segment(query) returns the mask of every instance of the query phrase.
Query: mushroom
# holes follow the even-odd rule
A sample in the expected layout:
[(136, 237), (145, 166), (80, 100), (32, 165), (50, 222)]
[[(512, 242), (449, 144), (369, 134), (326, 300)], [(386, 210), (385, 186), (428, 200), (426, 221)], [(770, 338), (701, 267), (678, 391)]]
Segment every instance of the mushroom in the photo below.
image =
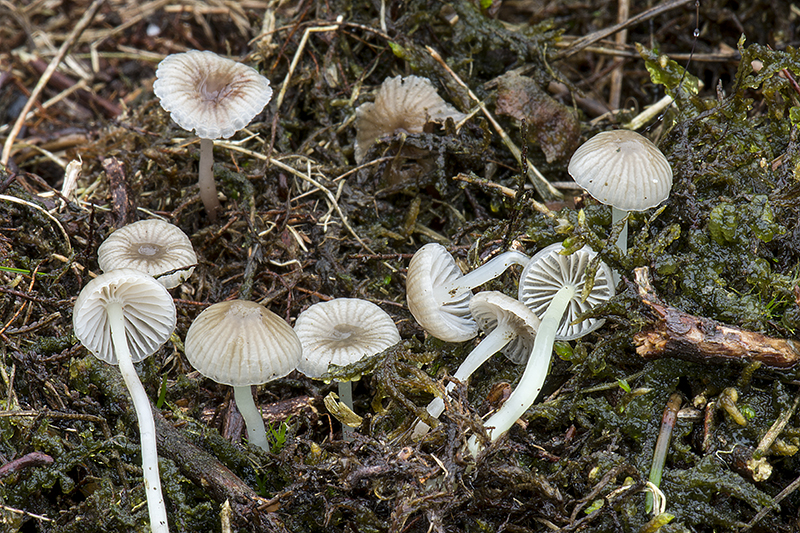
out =
[(415, 76), (402, 77), (398, 76), (393, 78), (386, 78), (382, 84), (373, 103), (365, 103), (357, 108), (355, 122), (357, 133), (355, 144), (355, 160), (360, 164), (371, 146), (379, 138), (401, 132), (410, 133), (423, 133), (426, 125), (432, 122), (443, 124), (448, 117), (458, 122), (467, 117), (445, 102), (438, 94), (429, 79)]
[[(575, 181), (593, 197), (604, 204), (612, 206), (612, 220), (614, 224), (623, 219), (631, 211), (642, 211), (660, 205), (669, 195), (672, 184), (672, 168), (662, 152), (650, 140), (635, 132), (626, 130), (605, 131), (596, 135), (577, 149), (573, 155), (568, 166), (568, 171)], [(617, 244), (623, 252), (627, 252), (627, 220)]]
[[(541, 390), (549, 367), (553, 344), (556, 339), (576, 339), (601, 326), (603, 321), (589, 319), (573, 325), (577, 315), (587, 311), (600, 302), (608, 300), (615, 294), (612, 270), (602, 262), (595, 276), (593, 287), (585, 301), (580, 301), (586, 280), (586, 268), (597, 253), (585, 247), (568, 256), (562, 255), (563, 247), (560, 242), (543, 249), (535, 255), (523, 271), (519, 286), (519, 299), (534, 311), (541, 320), (531, 353), (522, 376), (517, 386), (501, 408), (484, 423), (493, 441), (506, 432), (534, 401)], [(472, 436), (468, 442), (469, 451), (476, 456), (479, 449), (476, 436)]]
[[(513, 363), (522, 364), (526, 362), (531, 352), (540, 322), (539, 318), (522, 302), (496, 291), (484, 291), (473, 296), (469, 304), (470, 310), (478, 325), (487, 335), (470, 353), (452, 376), (455, 381), (451, 381), (445, 389), (448, 394), (455, 386), (455, 382), (465, 382), (472, 374), (479, 367), (494, 354), (501, 350)], [(432, 417), (437, 418), (444, 411), (444, 399), (438, 397), (429, 403), (427, 410)], [(418, 437), (424, 434), (430, 427), (420, 420), (414, 430), (413, 436)]]
[(527, 255), (511, 250), (498, 255), (483, 265), (464, 275), (444, 246), (434, 243), (430, 243), (421, 247), (413, 256), (408, 267), (406, 283), (406, 296), (409, 309), (419, 324), (432, 336), (448, 342), (462, 342), (477, 336), (478, 327), (469, 310), (469, 301), (472, 296), (471, 290), (499, 276), (512, 264), (526, 265), (530, 259)]
[(150, 219), (131, 223), (113, 232), (98, 248), (98, 263), (103, 272), (123, 268), (130, 268), (144, 272), (154, 277), (168, 289), (176, 287), (193, 273), (197, 258), (190, 240), (182, 230), (173, 224), (157, 219)]
[(280, 317), (259, 304), (244, 300), (232, 300), (214, 304), (199, 314), (188, 330), (185, 341), (185, 354), (192, 366), (205, 376), (218, 383), (232, 386), (237, 407), (245, 420), (249, 442), (269, 451), (263, 419), (253, 400), (251, 386), (262, 384), (287, 375), (296, 367), (301, 355), (301, 344), (293, 329)]
[[(302, 346), (302, 355), (296, 369), (310, 378), (319, 379), (328, 371), (330, 365), (345, 366), (352, 364), (366, 357), (378, 354), (401, 340), (397, 327), (391, 317), (374, 303), (365, 300), (350, 298), (339, 298), (328, 301), (316, 303), (300, 314), (297, 319), (294, 328)], [(339, 396), (348, 408), (353, 409), (351, 381), (338, 381)], [(343, 423), (343, 432), (346, 436), (351, 431), (349, 426)]]
[(191, 50), (187, 52), (169, 55), (159, 63), (153, 89), (162, 106), (179, 126), (190, 131), (195, 130), (201, 141), (199, 172), (199, 182), (200, 194), (210, 219), (214, 221), (220, 206), (213, 177), (213, 139), (228, 138), (251, 122), (271, 100), (272, 91), (268, 80), (253, 68), (208, 51)]
[(122, 377), (131, 395), (140, 429), (140, 440), (144, 481), (151, 528), (154, 533), (168, 532), (167, 516), (160, 482), (155, 427), (150, 403), (133, 364), (150, 356), (168, 340), (176, 325), (176, 310), (172, 299), (164, 286), (145, 273), (130, 269), (120, 269), (105, 273), (87, 283), (77, 298), (73, 311), (73, 324), (75, 336), (98, 358), (110, 364), (119, 366)]

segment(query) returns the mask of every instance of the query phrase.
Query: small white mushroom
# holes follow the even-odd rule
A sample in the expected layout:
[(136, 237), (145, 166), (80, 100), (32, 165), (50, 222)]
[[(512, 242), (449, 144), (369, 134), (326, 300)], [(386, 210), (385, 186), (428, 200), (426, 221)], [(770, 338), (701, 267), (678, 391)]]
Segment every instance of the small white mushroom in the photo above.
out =
[[(487, 291), (476, 294), (471, 300), (469, 306), (472, 314), (481, 330), (488, 335), (472, 350), (453, 375), (454, 380), (464, 382), (490, 357), (501, 350), (509, 359), (518, 364), (525, 363), (530, 355), (540, 323), (539, 318), (523, 303), (497, 291)], [(437, 397), (426, 407), (430, 415), (437, 419), (444, 409), (444, 399)], [(420, 420), (414, 429), (413, 436), (418, 437), (424, 434), (428, 429), (428, 425)], [(446, 388), (446, 393), (451, 392), (456, 383), (451, 381)]]
[(577, 316), (590, 310), (596, 305), (610, 299), (615, 293), (610, 266), (600, 262), (592, 288), (585, 301), (580, 300), (586, 280), (585, 272), (589, 264), (597, 255), (592, 249), (585, 247), (569, 255), (562, 255), (563, 247), (562, 243), (555, 243), (544, 248), (533, 256), (521, 275), (518, 290), (518, 299), (533, 311), (541, 319), (553, 304), (559, 291), (570, 294), (566, 309), (563, 313), (555, 336), (555, 340), (575, 340), (603, 326), (604, 320), (590, 317), (574, 325), (573, 322)]
[(200, 194), (209, 217), (215, 220), (219, 206), (213, 174), (213, 139), (228, 138), (251, 122), (270, 101), (272, 94), (269, 81), (252, 68), (209, 51), (194, 50), (168, 56), (158, 64), (153, 89), (162, 106), (179, 126), (190, 131), (194, 130), (201, 139), (201, 151), (199, 169), (199, 180)]
[[(581, 295), (586, 279), (586, 268), (596, 253), (585, 247), (568, 256), (562, 255), (563, 247), (559, 242), (545, 248), (535, 255), (523, 272), (520, 284), (520, 298), (534, 303), (541, 321), (528, 362), (519, 383), (502, 407), (484, 423), (493, 441), (506, 432), (534, 401), (541, 390), (548, 372), (554, 342), (559, 334), (565, 339), (574, 339), (586, 334), (600, 326), (603, 322), (586, 320), (577, 325), (572, 324), (578, 314), (588, 309), (594, 304), (610, 299), (614, 294), (613, 275), (610, 268), (602, 262), (594, 280), (593, 289), (585, 302), (581, 302)], [(476, 437), (472, 436), (468, 442), (469, 451), (476, 456), (480, 448)], [(547, 301), (546, 305), (540, 305), (542, 301), (536, 292), (541, 290)]]
[[(330, 301), (315, 303), (298, 316), (294, 329), (303, 347), (303, 352), (297, 367), (304, 375), (316, 379), (327, 373), (330, 365), (347, 366), (367, 357), (380, 353), (401, 340), (397, 327), (391, 317), (377, 305), (365, 300), (350, 298), (337, 298)], [(338, 381), (339, 397), (349, 409), (353, 408), (351, 381)], [(343, 432), (346, 438), (351, 429), (343, 423)]]
[(130, 268), (144, 272), (154, 277), (168, 289), (176, 287), (193, 273), (197, 258), (190, 240), (182, 230), (173, 224), (157, 219), (150, 219), (131, 223), (113, 232), (98, 248), (98, 263), (103, 272), (123, 268)]
[(409, 309), (419, 324), (432, 336), (448, 342), (462, 342), (477, 336), (478, 327), (469, 310), (469, 301), (472, 296), (471, 290), (499, 276), (513, 264), (526, 265), (530, 258), (521, 252), (511, 251), (504, 252), (467, 274), (463, 274), (450, 254), (442, 245), (431, 243), (423, 246), (413, 256), (408, 267), (406, 283), (406, 295)]
[(235, 402), (246, 423), (249, 441), (265, 450), (269, 450), (263, 419), (253, 400), (251, 386), (262, 384), (287, 375), (295, 368), (300, 358), (302, 349), (299, 339), (293, 330), (284, 320), (261, 305), (254, 302), (242, 300), (231, 300), (212, 305), (199, 314), (188, 330), (185, 341), (185, 354), (192, 366), (205, 376), (219, 383), (233, 386)]
[[(593, 197), (604, 204), (612, 206), (612, 215), (614, 224), (625, 217), (629, 211), (642, 211), (658, 205), (668, 198), (672, 185), (672, 168), (663, 153), (649, 140), (636, 132), (626, 130), (605, 131), (596, 135), (577, 149), (570, 160), (568, 170), (573, 179)], [(627, 222), (619, 240), (618, 245), (623, 252), (627, 251)]]
[(176, 324), (176, 311), (173, 301), (166, 288), (149, 275), (136, 270), (121, 269), (104, 273), (88, 283), (78, 296), (73, 311), (73, 324), (75, 336), (98, 358), (110, 364), (119, 366), (122, 377), (131, 395), (139, 424), (142, 464), (151, 529), (156, 533), (168, 533), (167, 516), (160, 482), (155, 429), (150, 403), (133, 364), (150, 356), (168, 340)]

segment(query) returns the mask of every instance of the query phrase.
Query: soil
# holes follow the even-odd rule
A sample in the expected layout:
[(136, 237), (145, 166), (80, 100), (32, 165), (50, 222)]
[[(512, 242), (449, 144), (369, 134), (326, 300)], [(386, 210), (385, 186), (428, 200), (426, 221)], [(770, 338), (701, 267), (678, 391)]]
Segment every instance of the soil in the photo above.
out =
[[(149, 531), (136, 416), (117, 368), (94, 358), (73, 334), (72, 309), (80, 289), (100, 273), (96, 248), (114, 230), (140, 219), (163, 218), (188, 234), (198, 257), (193, 275), (172, 291), (178, 324), (170, 340), (136, 368), (155, 409), (163, 487), (172, 531), (514, 532), (541, 531), (800, 531), (800, 436), (795, 341), (800, 321), (800, 156), (800, 56), (795, 49), (798, 9), (790, 3), (678, 0), (617, 14), (617, 4), (600, 1), (326, 1), (272, 2), (75, 0), (1, 3), (0, 10), (0, 139), (5, 147), (0, 177), (0, 519), (8, 532), (70, 532)], [(406, 306), (405, 279), (410, 258), (423, 244), (442, 243), (465, 272), (510, 248), (531, 255), (557, 241), (572, 251), (588, 245), (622, 277), (615, 298), (591, 310), (605, 325), (579, 340), (557, 342), (542, 395), (506, 435), (488, 444), (482, 421), (517, 384), (524, 368), (496, 355), (454, 390), (437, 425), (424, 410), (481, 337), (458, 344), (439, 341), (421, 329)], [(268, 425), (269, 451), (248, 444), (231, 388), (204, 378), (187, 361), (182, 342), (195, 316), (214, 303), (239, 298), (259, 302), (290, 324), (310, 305), (340, 297), (367, 299), (393, 318), (403, 340), (377, 355), (313, 381), (296, 371), (252, 390)], [(196, 185), (201, 142), (163, 111), (151, 88), (159, 60), (190, 49), (209, 50), (247, 63), (272, 81), (274, 99), (244, 130), (215, 146), (214, 172), (223, 204), (216, 221), (207, 216)], [(641, 123), (637, 130), (657, 144), (674, 169), (672, 194), (660, 207), (631, 214), (627, 255), (614, 245), (623, 225), (572, 181), (566, 169), (574, 148), (600, 131), (622, 128), (668, 94), (675, 102)], [(428, 78), (441, 97), (467, 118), (387, 133), (355, 154), (357, 108), (374, 100), (385, 78), (413, 75)], [(334, 378), (353, 379), (354, 412), (363, 419), (349, 441), (330, 401)], [(743, 337), (755, 345), (781, 346), (789, 355), (778, 365), (735, 349)], [(516, 296), (520, 269), (515, 267), (480, 288)], [(652, 338), (655, 332), (680, 348), (641, 356), (633, 339)], [(671, 316), (714, 338), (699, 349)], [(435, 425), (425, 439), (413, 439), (410, 431), (419, 416)], [(472, 434), (487, 446), (473, 459), (465, 445)], [(65, 171), (81, 163), (76, 183), (65, 188)], [(663, 469), (653, 467), (656, 450), (667, 451)], [(14, 126), (33, 92), (31, 115)]]

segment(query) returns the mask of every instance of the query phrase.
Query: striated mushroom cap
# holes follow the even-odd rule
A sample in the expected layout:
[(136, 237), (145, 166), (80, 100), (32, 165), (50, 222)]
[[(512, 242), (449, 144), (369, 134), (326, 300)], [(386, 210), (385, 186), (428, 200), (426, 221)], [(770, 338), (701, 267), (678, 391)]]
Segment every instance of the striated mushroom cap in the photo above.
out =
[(416, 251), (408, 266), (406, 282), (406, 296), (409, 309), (416, 320), (428, 333), (435, 337), (448, 342), (461, 342), (474, 338), (478, 332), (478, 327), (469, 310), (469, 302), (472, 295), (471, 291), (463, 292), (447, 303), (441, 304), (434, 299), (434, 287), (440, 287), (457, 279), (463, 275), (450, 253), (441, 245), (434, 243), (428, 243)]
[(110, 303), (117, 303), (121, 305), (125, 319), (125, 328), (132, 361), (138, 362), (150, 356), (168, 340), (176, 325), (176, 311), (174, 303), (166, 288), (152, 277), (138, 270), (119, 269), (107, 272), (90, 281), (82, 290), (75, 303), (73, 311), (73, 324), (75, 336), (99, 359), (113, 365), (117, 365), (117, 356), (114, 350), (109, 322), (106, 310)]
[(429, 79), (415, 76), (402, 77), (398, 76), (384, 80), (373, 103), (364, 103), (356, 109), (356, 124), (357, 136), (355, 144), (355, 159), (360, 164), (373, 143), (379, 138), (400, 132), (413, 133), (422, 133), (426, 124), (431, 122), (442, 123), (449, 117), (458, 122), (467, 117), (444, 101), (438, 94)]
[(473, 316), (481, 330), (488, 334), (502, 324), (514, 331), (514, 337), (502, 348), (502, 353), (515, 364), (522, 364), (526, 363), (533, 347), (540, 320), (532, 310), (520, 301), (496, 291), (482, 291), (472, 297), (469, 307)]
[(660, 150), (649, 140), (636, 132), (625, 130), (600, 132), (578, 148), (573, 155), (568, 166), (568, 170), (573, 179), (593, 197), (602, 203), (626, 211), (642, 211), (658, 205), (668, 198), (672, 185), (672, 170), (670, 164)]
[(340, 298), (314, 304), (298, 316), (294, 329), (303, 347), (303, 353), (297, 366), (299, 371), (311, 378), (318, 378), (327, 372), (330, 365), (345, 366), (381, 352), (400, 341), (400, 337), (397, 327), (391, 317), (377, 305), (365, 300), (349, 298)]
[(570, 302), (560, 323), (556, 336), (556, 340), (571, 340), (581, 337), (598, 328), (605, 322), (601, 319), (590, 318), (573, 325), (572, 323), (578, 315), (587, 311), (596, 305), (611, 298), (615, 293), (612, 270), (606, 264), (601, 262), (596, 274), (593, 287), (586, 301), (581, 301), (581, 296), (586, 279), (586, 270), (591, 260), (598, 254), (586, 246), (568, 256), (559, 253), (564, 249), (561, 243), (555, 243), (540, 250), (532, 259), (521, 275), (519, 286), (518, 298), (539, 317), (543, 317), (553, 297), (563, 286), (570, 285), (575, 286), (575, 295)]
[(129, 224), (115, 231), (98, 248), (98, 263), (103, 272), (123, 268), (130, 268), (144, 272), (154, 277), (168, 289), (178, 285), (193, 273), (197, 258), (190, 240), (182, 230), (173, 224), (157, 219), (149, 219)]
[(254, 302), (242, 300), (231, 300), (212, 305), (199, 314), (188, 330), (185, 341), (185, 354), (192, 366), (205, 376), (219, 383), (236, 387), (262, 384), (287, 375), (295, 368), (300, 358), (302, 348), (296, 333), (284, 320), (261, 305)]
[(194, 50), (168, 56), (158, 64), (153, 89), (162, 106), (179, 126), (190, 131), (194, 130), (199, 137), (209, 139), (228, 138), (251, 122), (263, 109), (271, 99), (272, 93), (268, 79), (258, 73), (255, 69), (209, 51)]

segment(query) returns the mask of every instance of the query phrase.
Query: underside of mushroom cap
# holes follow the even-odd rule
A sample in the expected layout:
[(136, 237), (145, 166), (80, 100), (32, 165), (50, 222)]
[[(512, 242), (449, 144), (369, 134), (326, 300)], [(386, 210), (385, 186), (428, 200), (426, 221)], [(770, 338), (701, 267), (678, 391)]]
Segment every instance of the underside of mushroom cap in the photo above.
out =
[(110, 303), (120, 303), (125, 319), (125, 327), (132, 361), (137, 362), (149, 357), (168, 340), (176, 325), (176, 310), (172, 298), (164, 286), (148, 275), (138, 270), (126, 269), (119, 269), (102, 274), (88, 283), (83, 289), (76, 300), (73, 311), (73, 324), (75, 336), (98, 358), (110, 364), (117, 365), (117, 356), (114, 350), (111, 333), (111, 329), (106, 309)]
[(287, 375), (295, 368), (300, 357), (302, 348), (299, 339), (293, 330), (284, 320), (261, 305), (254, 302), (242, 300), (232, 300), (214, 304), (200, 313), (188, 330), (185, 341), (185, 351), (187, 359), (200, 373), (216, 382), (236, 387), (262, 384)]
[(356, 120), (357, 138), (355, 144), (355, 158), (360, 164), (370, 147), (378, 138), (402, 132), (411, 133), (422, 133), (426, 124), (433, 122), (443, 124), (448, 117), (459, 123), (466, 116), (444, 101), (439, 95), (429, 79), (417, 76), (397, 77), (385, 79), (379, 90), (374, 103), (364, 103), (356, 109)]
[(192, 274), (197, 258), (190, 240), (182, 230), (173, 224), (157, 219), (149, 219), (129, 224), (115, 231), (98, 248), (98, 262), (101, 269), (107, 271), (123, 268), (129, 268), (142, 271), (154, 277), (168, 289), (178, 285)]
[(472, 315), (483, 332), (488, 333), (497, 328), (500, 322), (513, 330), (514, 336), (502, 350), (503, 354), (514, 363), (519, 364), (526, 363), (531, 352), (540, 323), (539, 318), (523, 303), (502, 293), (495, 291), (482, 291), (472, 297), (469, 305)]
[(272, 91), (268, 80), (254, 69), (241, 63), (220, 56), (212, 52), (192, 50), (184, 53), (172, 54), (159, 63), (153, 89), (162, 106), (179, 126), (190, 131), (194, 130), (199, 137), (209, 139), (228, 138), (251, 122), (263, 109), (271, 99)]
[(432, 336), (448, 342), (462, 342), (475, 337), (478, 332), (478, 327), (469, 310), (469, 301), (472, 296), (472, 291), (462, 292), (452, 300), (442, 305), (434, 299), (434, 289), (456, 280), (463, 275), (453, 258), (442, 245), (431, 243), (423, 246), (413, 256), (408, 266), (406, 285), (406, 296), (409, 309), (419, 324)]
[(340, 298), (314, 304), (298, 316), (294, 329), (298, 336), (303, 347), (303, 353), (296, 369), (311, 378), (318, 378), (327, 372), (330, 365), (347, 366), (364, 358), (381, 352), (400, 341), (400, 337), (397, 327), (391, 317), (377, 305), (365, 300), (349, 298)]
[(660, 150), (650, 140), (635, 132), (626, 130), (605, 131), (596, 135), (577, 149), (570, 160), (568, 170), (573, 179), (593, 197), (602, 203), (626, 211), (642, 211), (658, 205), (668, 198), (671, 189), (673, 176), (671, 166)]
[(560, 323), (556, 336), (556, 340), (573, 340), (599, 328), (605, 321), (601, 319), (590, 318), (575, 324), (571, 324), (578, 315), (587, 311), (596, 305), (611, 298), (615, 293), (612, 270), (605, 263), (601, 262), (596, 273), (592, 290), (585, 302), (580, 300), (586, 279), (586, 270), (590, 262), (597, 254), (587, 246), (567, 256), (560, 254), (564, 249), (561, 243), (555, 243), (539, 251), (532, 259), (521, 275), (519, 286), (519, 300), (531, 309), (541, 319), (555, 294), (566, 285), (574, 286), (575, 292)]

